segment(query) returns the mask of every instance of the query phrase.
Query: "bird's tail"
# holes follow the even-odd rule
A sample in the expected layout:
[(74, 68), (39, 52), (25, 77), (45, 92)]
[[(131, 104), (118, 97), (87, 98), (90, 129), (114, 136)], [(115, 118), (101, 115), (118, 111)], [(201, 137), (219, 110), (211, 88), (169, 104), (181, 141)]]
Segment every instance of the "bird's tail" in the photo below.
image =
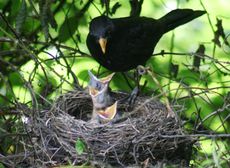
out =
[(160, 21), (164, 26), (165, 24), (165, 33), (169, 31), (174, 29), (175, 28), (188, 22), (191, 21), (196, 18), (206, 13), (207, 12), (199, 10), (185, 9), (177, 9), (170, 12), (161, 18), (160, 17)]

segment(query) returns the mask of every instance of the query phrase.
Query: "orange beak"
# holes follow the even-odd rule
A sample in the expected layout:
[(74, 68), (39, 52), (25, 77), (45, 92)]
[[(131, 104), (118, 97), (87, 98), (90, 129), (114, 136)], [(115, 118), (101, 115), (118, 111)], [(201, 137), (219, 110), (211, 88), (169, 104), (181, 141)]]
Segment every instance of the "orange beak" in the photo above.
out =
[(105, 54), (106, 50), (107, 40), (108, 39), (102, 38), (99, 39), (99, 44), (103, 53)]

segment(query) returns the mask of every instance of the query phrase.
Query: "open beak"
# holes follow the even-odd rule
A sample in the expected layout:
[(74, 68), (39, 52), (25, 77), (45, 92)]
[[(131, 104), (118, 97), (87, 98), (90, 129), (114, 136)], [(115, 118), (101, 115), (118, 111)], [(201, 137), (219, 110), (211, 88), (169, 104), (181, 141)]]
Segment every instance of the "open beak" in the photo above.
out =
[(97, 113), (99, 116), (100, 117), (107, 120), (112, 120), (115, 116), (117, 112), (117, 100), (114, 104), (108, 107), (104, 110), (99, 110)]
[(100, 79), (100, 80), (103, 84), (108, 83), (110, 82), (112, 78), (115, 74), (116, 73), (113, 73), (105, 77)]
[(101, 37), (99, 40), (99, 44), (103, 53), (105, 54), (106, 50), (107, 39)]
[(96, 97), (97, 94), (98, 96), (99, 91), (96, 89), (92, 87), (89, 87), (89, 93), (91, 97)]

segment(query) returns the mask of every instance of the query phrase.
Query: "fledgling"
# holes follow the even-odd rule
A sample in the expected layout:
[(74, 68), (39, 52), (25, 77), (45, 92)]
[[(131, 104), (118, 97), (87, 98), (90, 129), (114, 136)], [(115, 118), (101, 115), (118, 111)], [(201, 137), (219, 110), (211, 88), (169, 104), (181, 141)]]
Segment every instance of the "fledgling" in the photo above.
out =
[(111, 80), (115, 73), (113, 73), (105, 77), (101, 78), (100, 79), (95, 76), (89, 69), (88, 72), (90, 78), (89, 82), (88, 87), (95, 89), (96, 91), (100, 91), (104, 88), (106, 84), (109, 84)]
[(99, 91), (94, 88), (90, 87), (89, 88), (89, 93), (92, 99), (93, 105), (94, 107), (99, 108), (104, 108), (109, 106), (114, 103), (114, 100), (110, 94), (108, 84), (107, 84), (102, 88), (103, 89)]
[(104, 122), (103, 123), (111, 121), (111, 122), (114, 121), (120, 117), (121, 117), (121, 112), (117, 110), (118, 103), (119, 104), (128, 104), (128, 106), (127, 106), (130, 110), (134, 108), (136, 99), (138, 94), (138, 87), (135, 87), (131, 93), (126, 97), (119, 97), (121, 98), (116, 97), (116, 93), (110, 91), (109, 84), (114, 74), (114, 73), (107, 76), (103, 78), (99, 79), (90, 71), (88, 71), (90, 78), (89, 86), (88, 87), (90, 96), (91, 96), (93, 104), (93, 110), (91, 120), (93, 122), (100, 123)]
[(108, 91), (108, 85), (107, 83), (101, 91), (95, 91), (95, 89), (89, 88), (89, 93), (92, 99), (93, 105), (93, 111), (92, 115), (91, 122), (101, 123), (105, 123), (109, 122), (113, 120), (117, 114), (117, 101), (114, 100), (110, 95)]
[(91, 121), (94, 122), (101, 123), (103, 120), (103, 124), (104, 122), (108, 122), (113, 119), (116, 115), (117, 111), (117, 103), (110, 94), (109, 82), (110, 82), (114, 74), (114, 73), (107, 76), (103, 78), (99, 79), (90, 71), (88, 71), (90, 77), (89, 86), (88, 84), (89, 93), (92, 99), (93, 105), (93, 111)]

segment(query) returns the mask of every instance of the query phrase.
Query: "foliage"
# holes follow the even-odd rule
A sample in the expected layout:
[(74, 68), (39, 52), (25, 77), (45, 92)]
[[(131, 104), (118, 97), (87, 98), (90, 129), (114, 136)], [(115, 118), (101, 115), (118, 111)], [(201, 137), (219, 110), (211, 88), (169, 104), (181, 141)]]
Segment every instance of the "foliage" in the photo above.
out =
[(81, 155), (84, 151), (86, 148), (83, 141), (81, 139), (77, 139), (76, 143), (75, 144), (75, 148), (78, 154)]
[[(57, 1), (47, 0), (0, 0), (0, 127), (0, 162), (2, 156), (19, 152), (23, 150), (23, 144), (16, 142), (21, 134), (27, 134), (27, 130), (23, 130), (22, 117), (27, 115), (23, 112), (15, 114), (13, 108), (20, 108), (25, 105), (35, 109), (46, 109), (52, 105), (52, 101), (62, 93), (77, 87), (85, 87), (88, 81), (87, 70), (92, 69), (102, 75), (109, 73), (106, 69), (102, 68), (91, 58), (85, 44), (88, 28), (88, 24), (93, 17), (106, 13), (112, 17), (122, 17), (130, 15), (135, 16), (140, 14), (144, 16), (158, 18), (174, 8), (189, 8), (206, 10), (208, 14), (189, 23), (164, 36), (159, 43), (152, 57), (147, 64), (152, 69), (171, 103), (183, 109), (179, 115), (185, 122), (185, 127), (190, 134), (201, 134), (200, 143), (194, 151), (194, 157), (191, 163), (197, 167), (214, 165), (219, 168), (229, 165), (229, 141), (225, 138), (230, 132), (229, 114), (230, 100), (230, 64), (229, 60), (230, 50), (228, 33), (230, 29), (228, 14), (229, 0), (210, 2), (203, 1), (149, 0), (118, 1), (82, 0), (61, 0)], [(140, 81), (143, 88), (143, 92), (150, 95), (160, 95), (161, 90), (151, 77), (146, 74)], [(130, 91), (131, 89), (121, 74), (117, 73), (110, 86), (115, 90)], [(76, 149), (79, 155), (84, 148), (80, 140), (76, 142)], [(224, 137), (215, 137), (214, 134), (220, 134)], [(130, 80), (129, 83), (133, 88), (134, 82)], [(213, 138), (201, 135), (209, 135), (213, 134)]]

